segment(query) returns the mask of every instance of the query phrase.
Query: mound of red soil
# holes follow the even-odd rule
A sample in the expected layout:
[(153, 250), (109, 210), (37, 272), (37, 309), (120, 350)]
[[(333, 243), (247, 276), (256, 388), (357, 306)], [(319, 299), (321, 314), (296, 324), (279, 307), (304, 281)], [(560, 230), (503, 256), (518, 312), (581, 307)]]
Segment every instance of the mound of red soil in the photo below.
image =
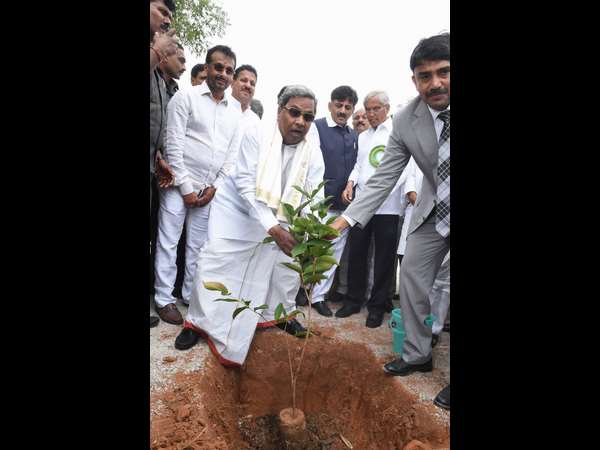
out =
[[(342, 450), (350, 448), (365, 450), (400, 450), (416, 439), (421, 447), (411, 444), (413, 448), (449, 449), (449, 430), (432, 416), (435, 406), (421, 404), (393, 378), (385, 375), (380, 364), (365, 345), (316, 336), (309, 340), (297, 386), (297, 405), (306, 415), (310, 440), (305, 450), (321, 449)], [(189, 374), (176, 374), (176, 390), (158, 395), (152, 402), (162, 402), (165, 407), (155, 409), (163, 412), (151, 418), (151, 448), (179, 450), (238, 450), (242, 449), (279, 450), (287, 448), (278, 430), (278, 412), (292, 404), (286, 341), (294, 355), (299, 356), (302, 340), (274, 330), (258, 331), (244, 368), (238, 370), (225, 368), (211, 358), (202, 372)]]

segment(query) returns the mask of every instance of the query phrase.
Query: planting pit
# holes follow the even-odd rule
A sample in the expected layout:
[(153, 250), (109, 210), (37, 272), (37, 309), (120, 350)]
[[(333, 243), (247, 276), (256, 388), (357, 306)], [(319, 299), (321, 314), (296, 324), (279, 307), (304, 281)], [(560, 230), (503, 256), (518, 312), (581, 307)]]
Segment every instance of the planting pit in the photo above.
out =
[[(151, 449), (192, 450), (280, 450), (289, 448), (279, 432), (278, 414), (283, 409), (292, 406), (290, 380), (286, 342), (294, 355), (298, 355), (302, 340), (276, 330), (257, 331), (245, 365), (240, 369), (227, 369), (211, 356), (202, 371), (174, 374), (174, 387), (152, 396)], [(305, 413), (308, 440), (302, 448), (308, 450), (342, 450), (350, 448), (357, 450), (449, 449), (449, 428), (434, 417), (435, 406), (419, 402), (417, 397), (402, 387), (397, 378), (384, 374), (380, 363), (365, 344), (338, 340), (322, 333), (309, 340), (297, 385), (297, 406)]]

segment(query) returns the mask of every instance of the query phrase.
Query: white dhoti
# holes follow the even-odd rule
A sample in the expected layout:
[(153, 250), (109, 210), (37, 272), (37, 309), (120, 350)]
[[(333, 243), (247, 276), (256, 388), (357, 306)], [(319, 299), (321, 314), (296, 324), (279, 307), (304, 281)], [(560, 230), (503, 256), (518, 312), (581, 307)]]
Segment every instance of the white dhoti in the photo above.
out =
[[(282, 265), (281, 262), (292, 262), (291, 258), (287, 256), (274, 244), (263, 244), (250, 241), (227, 239), (210, 239), (201, 253), (196, 276), (196, 281), (184, 327), (193, 329), (206, 338), (212, 351), (224, 365), (237, 366), (244, 362), (257, 327), (275, 326), (274, 311), (278, 304), (282, 303), (289, 314), (295, 307), (295, 296), (299, 288), (299, 278), (297, 273)], [(232, 294), (231, 297), (251, 301), (251, 309), (267, 303), (268, 309), (260, 310), (262, 317), (249, 310), (241, 312), (234, 320), (232, 316), (235, 309), (242, 306), (238, 303), (218, 302), (214, 300), (225, 297), (218, 292), (205, 289), (202, 282), (218, 281), (224, 284)]]

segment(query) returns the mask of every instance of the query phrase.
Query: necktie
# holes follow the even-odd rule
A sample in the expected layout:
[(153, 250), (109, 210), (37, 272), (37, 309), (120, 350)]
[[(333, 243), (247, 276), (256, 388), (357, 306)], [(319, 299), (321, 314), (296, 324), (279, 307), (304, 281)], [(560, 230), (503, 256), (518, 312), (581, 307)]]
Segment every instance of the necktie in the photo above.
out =
[(436, 224), (436, 231), (443, 237), (447, 237), (450, 232), (450, 145), (449, 141), (450, 135), (450, 110), (445, 110), (438, 115), (438, 118), (444, 122), (439, 141), (440, 147), (439, 146), (438, 167), (437, 171), (438, 179), (437, 189)]

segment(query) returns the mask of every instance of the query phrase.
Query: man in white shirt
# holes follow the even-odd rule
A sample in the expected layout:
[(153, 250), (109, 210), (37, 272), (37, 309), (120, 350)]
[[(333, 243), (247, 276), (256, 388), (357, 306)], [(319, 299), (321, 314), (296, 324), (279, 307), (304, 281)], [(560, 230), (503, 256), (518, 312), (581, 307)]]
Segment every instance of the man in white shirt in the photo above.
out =
[(182, 324), (183, 319), (175, 304), (176, 300), (172, 293), (176, 277), (176, 249), (184, 224), (186, 225), (186, 239), (185, 272), (182, 290), (183, 302), (188, 304), (191, 293), (191, 284), (196, 267), (199, 250), (206, 240), (210, 205), (216, 191), (233, 166), (238, 149), (234, 137), (241, 115), (239, 103), (234, 103), (225, 91), (232, 81), (236, 62), (235, 55), (228, 46), (218, 45), (208, 50), (206, 61), (208, 77), (205, 83), (178, 91), (172, 98), (167, 107), (167, 122), (165, 156), (175, 175), (174, 186), (160, 191), (159, 225), (155, 269), (155, 299), (156, 309), (162, 320), (174, 324)]
[[(209, 222), (209, 238), (201, 252), (194, 280), (194, 287), (184, 328), (175, 341), (175, 348), (182, 350), (195, 346), (201, 336), (206, 338), (211, 350), (223, 365), (234, 367), (243, 364), (257, 327), (275, 326), (274, 308), (281, 302), (288, 313), (295, 309), (295, 297), (299, 287), (298, 274), (280, 263), (293, 261), (289, 254), (297, 243), (287, 229), (288, 225), (282, 210), (282, 202), (289, 203), (296, 207), (303, 201), (303, 196), (291, 186), (298, 185), (307, 190), (316, 188), (323, 178), (324, 162), (319, 148), (306, 138), (316, 110), (315, 94), (303, 85), (287, 86), (278, 100), (279, 105), (276, 125), (266, 128), (257, 122), (245, 130), (234, 171), (225, 180), (215, 200)], [(263, 310), (261, 318), (250, 311), (244, 311), (232, 320), (232, 314), (238, 304), (214, 301), (222, 294), (204, 288), (203, 282), (220, 281), (228, 288), (234, 298), (250, 301), (253, 308), (265, 304), (269, 307)], [(293, 318), (284, 327), (292, 335), (306, 330)], [(274, 242), (262, 243), (268, 235), (274, 237)]]
[[(346, 317), (359, 312), (364, 301), (368, 273), (367, 266), (368, 247), (373, 236), (375, 244), (373, 286), (368, 304), (369, 313), (366, 322), (366, 327), (375, 328), (382, 324), (384, 314), (390, 307), (390, 291), (394, 273), (395, 252), (399, 219), (399, 205), (402, 194), (397, 183), (386, 199), (370, 220), (363, 228), (352, 228), (349, 239), (348, 292), (344, 299), (344, 306), (336, 312), (336, 317)], [(348, 202), (353, 201), (353, 190), (356, 185), (356, 197), (360, 198), (367, 182), (381, 162), (392, 126), (392, 120), (388, 117), (390, 105), (388, 95), (382, 91), (373, 91), (366, 95), (364, 105), (371, 128), (359, 135), (357, 161), (342, 196)]]

